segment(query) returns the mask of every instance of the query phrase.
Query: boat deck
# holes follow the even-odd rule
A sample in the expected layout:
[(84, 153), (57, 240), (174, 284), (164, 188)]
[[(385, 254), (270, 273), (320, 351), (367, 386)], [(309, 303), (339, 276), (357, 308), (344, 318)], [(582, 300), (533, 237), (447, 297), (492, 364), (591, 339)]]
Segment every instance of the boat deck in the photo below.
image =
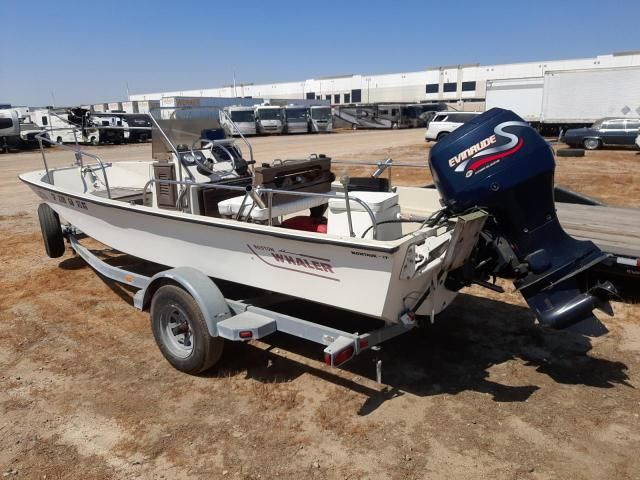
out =
[(586, 205), (563, 203), (557, 203), (556, 206), (560, 222), (569, 234), (579, 239), (592, 241), (604, 251), (612, 254), (635, 258), (640, 258), (640, 209), (623, 208), (619, 207)]
[[(114, 200), (118, 200), (126, 202), (132, 202), (141, 203), (143, 198), (144, 189), (140, 188), (122, 187), (114, 187), (110, 189), (111, 199)], [(108, 194), (106, 190), (97, 190), (91, 192), (92, 195), (97, 196), (103, 198), (108, 198)], [(147, 197), (150, 198), (150, 192), (147, 192)]]

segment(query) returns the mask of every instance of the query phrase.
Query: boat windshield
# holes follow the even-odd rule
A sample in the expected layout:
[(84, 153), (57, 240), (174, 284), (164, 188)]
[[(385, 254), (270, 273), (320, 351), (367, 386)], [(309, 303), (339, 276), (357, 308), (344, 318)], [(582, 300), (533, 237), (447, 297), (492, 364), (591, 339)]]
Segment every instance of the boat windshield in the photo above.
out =
[(311, 111), (311, 118), (315, 120), (329, 120), (331, 117), (331, 109), (330, 107), (326, 107), (324, 108), (312, 108)]
[(262, 120), (279, 120), (281, 117), (280, 109), (276, 108), (262, 108), (264, 109), (259, 109), (259, 118)]
[(153, 125), (154, 131), (158, 126), (163, 132), (153, 133), (152, 154), (154, 158), (160, 159), (173, 149), (182, 150), (190, 149), (194, 145), (200, 147), (197, 140), (202, 138), (215, 139), (224, 138), (224, 131), (220, 123), (219, 107), (158, 107), (150, 110), (150, 116), (156, 121)]
[(255, 122), (255, 116), (253, 111), (249, 110), (242, 111), (231, 111), (230, 115), (233, 122), (240, 123), (251, 123)]
[(286, 108), (286, 117), (288, 121), (306, 121), (307, 109), (305, 108)]

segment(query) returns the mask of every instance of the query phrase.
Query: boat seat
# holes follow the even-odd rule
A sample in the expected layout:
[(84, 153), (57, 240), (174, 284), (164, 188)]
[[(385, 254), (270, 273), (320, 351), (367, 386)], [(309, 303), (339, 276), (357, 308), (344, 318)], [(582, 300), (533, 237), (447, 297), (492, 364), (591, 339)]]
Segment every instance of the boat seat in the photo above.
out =
[[(274, 218), (289, 215), (313, 208), (328, 203), (329, 199), (325, 197), (312, 196), (306, 197), (298, 197), (294, 200), (289, 200), (285, 202), (272, 206), (271, 218)], [(220, 214), (224, 216), (235, 217), (237, 216), (245, 196), (238, 196), (218, 202), (218, 210)], [(255, 206), (253, 200), (249, 197), (247, 197), (242, 213), (243, 218), (250, 212), (250, 219), (257, 221), (267, 221), (269, 216), (268, 207), (262, 208)]]

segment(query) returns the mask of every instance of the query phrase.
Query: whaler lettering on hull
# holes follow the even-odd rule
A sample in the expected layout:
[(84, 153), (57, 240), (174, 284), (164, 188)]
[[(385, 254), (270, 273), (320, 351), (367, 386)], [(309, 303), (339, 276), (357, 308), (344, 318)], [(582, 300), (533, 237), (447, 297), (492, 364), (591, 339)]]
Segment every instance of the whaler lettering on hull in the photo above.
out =
[(326, 275), (328, 274), (335, 275), (330, 259), (323, 258), (281, 250), (277, 250), (271, 247), (253, 244), (255, 245), (247, 245), (250, 251), (254, 253), (261, 261), (272, 267), (293, 271), (326, 279), (340, 282), (338, 278)]

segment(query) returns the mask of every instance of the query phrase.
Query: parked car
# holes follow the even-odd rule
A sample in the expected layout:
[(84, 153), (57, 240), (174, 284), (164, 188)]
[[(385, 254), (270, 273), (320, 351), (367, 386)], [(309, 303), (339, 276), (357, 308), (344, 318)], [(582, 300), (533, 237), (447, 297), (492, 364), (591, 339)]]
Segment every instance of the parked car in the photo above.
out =
[(634, 118), (605, 118), (595, 122), (591, 127), (587, 127), (567, 130), (561, 138), (562, 141), (572, 147), (582, 147), (588, 150), (595, 150), (603, 146), (633, 146), (640, 127), (640, 119)]
[(480, 112), (451, 112), (440, 112), (435, 115), (428, 124), (425, 135), (425, 140), (427, 141), (440, 140), (447, 135), (465, 123), (480, 115)]

